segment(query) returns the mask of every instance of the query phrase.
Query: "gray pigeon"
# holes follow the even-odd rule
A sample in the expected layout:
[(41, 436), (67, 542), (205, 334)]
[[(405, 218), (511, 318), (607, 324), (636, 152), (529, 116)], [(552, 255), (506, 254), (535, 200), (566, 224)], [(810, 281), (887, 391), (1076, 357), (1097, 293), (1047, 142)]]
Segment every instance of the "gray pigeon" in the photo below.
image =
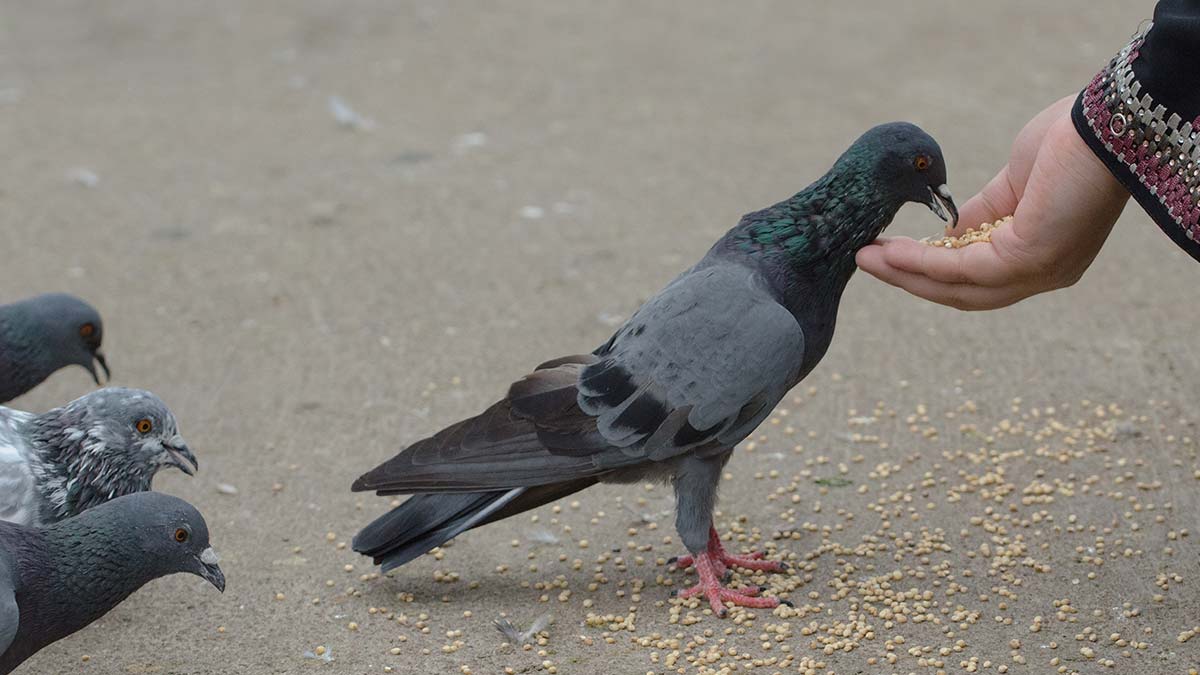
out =
[(39, 384), (56, 371), (70, 365), (79, 365), (87, 369), (98, 386), (100, 381), (95, 365), (99, 364), (108, 379), (110, 373), (105, 357), (100, 351), (103, 329), (99, 313), (83, 300), (67, 294), (51, 293), (0, 306), (0, 403), (5, 403), (23, 394)]
[(354, 482), (352, 490), (415, 495), (359, 532), (352, 545), (387, 570), (402, 565), (466, 530), (523, 512), (600, 482), (663, 480), (673, 483), (677, 502), (676, 528), (690, 555), (678, 560), (679, 567), (695, 564), (700, 582), (680, 595), (704, 595), (717, 615), (725, 615), (724, 602), (753, 607), (776, 607), (777, 598), (757, 597), (760, 588), (732, 590), (720, 583), (729, 566), (768, 571), (783, 570), (781, 563), (726, 552), (711, 522), (719, 479), (735, 445), (752, 433), (782, 398), (816, 366), (831, 342), (840, 297), (855, 268), (855, 252), (878, 236), (905, 202), (924, 203), (945, 221), (958, 216), (946, 184), (946, 169), (938, 143), (916, 126), (896, 122), (868, 130), (837, 161), (828, 173), (790, 199), (745, 216), (695, 265), (646, 302), (607, 342), (590, 354), (555, 358), (511, 386), (506, 397), (478, 416), (457, 423), (409, 447)]
[(218, 564), (218, 557), (210, 545), (206, 521), (194, 507), (178, 498), (160, 493), (146, 492), (116, 498), (86, 512), (40, 530), (0, 521), (0, 673), (9, 673), (36, 652), (94, 622), (149, 581), (182, 571), (200, 576), (221, 591), (225, 589), (225, 577)]
[(38, 415), (0, 407), (0, 520), (35, 526), (57, 522), (118, 496), (150, 490), (153, 477), (160, 468), (171, 465), (192, 476), (199, 463), (178, 432), (174, 415), (158, 397), (147, 391), (122, 388), (105, 388), (90, 393), (66, 405)]

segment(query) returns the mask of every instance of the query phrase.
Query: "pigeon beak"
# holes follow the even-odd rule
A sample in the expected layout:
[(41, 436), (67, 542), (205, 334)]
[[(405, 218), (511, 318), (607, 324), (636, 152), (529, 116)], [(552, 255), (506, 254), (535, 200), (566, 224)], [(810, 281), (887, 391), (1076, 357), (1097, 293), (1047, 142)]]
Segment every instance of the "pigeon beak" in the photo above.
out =
[(181, 443), (177, 445), (163, 444), (163, 452), (166, 453), (167, 459), (166, 464), (177, 467), (186, 474), (190, 476), (195, 475), (195, 471), (198, 470), (198, 461), (188, 446)]
[[(100, 365), (104, 372), (106, 382), (111, 381), (111, 373), (104, 354), (98, 348), (92, 352), (96, 362)], [(97, 375), (93, 371), (93, 378)], [(97, 384), (100, 384), (97, 377)]]
[(98, 350), (98, 348), (92, 351), (89, 358), (81, 363), (87, 370), (92, 377), (96, 385), (101, 386), (101, 381), (94, 363), (99, 363), (104, 372), (106, 381), (111, 379), (110, 371), (103, 353)]
[(950, 223), (948, 227), (950, 230), (956, 226), (958, 219), (958, 211), (947, 185), (943, 184), (936, 187), (930, 186), (929, 188), (930, 198), (927, 205), (936, 215), (944, 221)]
[(225, 589), (226, 583), (225, 577), (222, 571), (218, 565), (219, 557), (212, 547), (207, 547), (201, 553), (198, 558), (200, 564), (197, 573), (198, 575), (208, 581), (219, 591), (223, 593)]

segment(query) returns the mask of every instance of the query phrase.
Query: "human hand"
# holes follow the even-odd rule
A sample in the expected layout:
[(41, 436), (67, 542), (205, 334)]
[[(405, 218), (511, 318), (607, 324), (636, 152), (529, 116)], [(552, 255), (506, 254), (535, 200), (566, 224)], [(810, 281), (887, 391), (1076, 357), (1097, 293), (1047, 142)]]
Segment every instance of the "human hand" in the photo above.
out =
[(1096, 257), (1130, 195), (1080, 138), (1069, 116), (1074, 97), (1069, 95), (1043, 110), (1026, 125), (1014, 141), (1008, 164), (975, 196), (963, 205), (957, 227), (947, 233), (957, 236), (969, 229), (1013, 214), (1013, 222), (992, 231), (990, 243), (976, 243), (955, 249), (935, 247), (907, 238), (882, 238), (858, 251), (856, 259), (859, 267), (883, 281), (929, 300), (963, 310), (983, 310), (1003, 307), (1039, 293), (1073, 285)]

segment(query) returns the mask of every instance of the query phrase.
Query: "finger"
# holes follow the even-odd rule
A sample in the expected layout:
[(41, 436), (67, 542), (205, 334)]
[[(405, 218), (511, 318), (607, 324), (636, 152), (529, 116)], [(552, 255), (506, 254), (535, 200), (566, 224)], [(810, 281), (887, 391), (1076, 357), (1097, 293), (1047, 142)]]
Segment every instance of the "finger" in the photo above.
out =
[(1013, 144), (1013, 149), (1009, 162), (1009, 180), (1019, 201), (1022, 197), (1038, 153), (1028, 150), (1041, 148), (1044, 140), (1056, 122), (1064, 118), (1068, 118), (1076, 95), (1070, 95), (1065, 97), (1038, 113), (1019, 133)]
[(968, 200), (960, 209), (960, 217), (956, 228), (946, 231), (953, 236), (961, 236), (968, 229), (977, 229), (981, 224), (994, 222), (1015, 212), (1018, 201), (1018, 196), (1010, 179), (1010, 168), (1007, 164), (980, 192)]
[(1013, 267), (1012, 261), (1001, 258), (996, 248), (990, 243), (977, 243), (956, 249), (931, 246), (910, 239), (896, 238), (888, 241), (880, 247), (883, 263), (910, 274), (927, 277), (938, 282), (954, 284), (967, 284), (998, 288), (1011, 285), (1022, 278), (1022, 270)]
[(889, 267), (884, 259), (884, 243), (881, 239), (875, 242), (863, 247), (856, 254), (855, 259), (859, 268), (880, 279), (886, 281), (881, 275), (886, 274)]
[(862, 267), (869, 273), (884, 282), (902, 289), (917, 297), (965, 311), (977, 311), (1001, 308), (1014, 303), (1027, 296), (1013, 288), (993, 288), (967, 284), (955, 284), (942, 282), (890, 266), (881, 258), (873, 258), (875, 253), (867, 252), (868, 263)]

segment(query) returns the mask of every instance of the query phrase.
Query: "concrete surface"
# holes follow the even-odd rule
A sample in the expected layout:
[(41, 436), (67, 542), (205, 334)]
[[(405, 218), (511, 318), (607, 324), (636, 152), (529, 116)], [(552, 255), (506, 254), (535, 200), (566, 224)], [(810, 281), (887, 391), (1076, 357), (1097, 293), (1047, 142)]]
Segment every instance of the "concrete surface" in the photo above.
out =
[[(198, 476), (162, 475), (155, 486), (193, 501), (208, 518), (230, 582), (225, 595), (182, 575), (150, 584), (93, 626), (39, 654), (21, 672), (143, 673), (474, 672), (634, 673), (755, 668), (767, 672), (868, 673), (996, 672), (1185, 673), (1200, 661), (1200, 640), (1186, 642), (1199, 596), (1196, 537), (1181, 536), (1197, 507), (1194, 398), (1200, 373), (1195, 294), (1200, 270), (1132, 207), (1079, 285), (996, 313), (969, 315), (922, 303), (863, 275), (852, 280), (831, 352), (752, 449), (739, 452), (724, 487), (720, 524), (790, 557), (801, 572), (768, 580), (805, 614), (722, 622), (667, 599), (685, 576), (654, 563), (677, 553), (663, 488), (597, 487), (570, 503), (477, 532), (383, 580), (343, 543), (387, 501), (347, 491), (353, 478), (408, 443), (491, 403), (511, 381), (545, 358), (594, 348), (638, 303), (699, 255), (740, 216), (803, 188), (866, 126), (896, 118), (916, 121), (942, 142), (960, 202), (999, 168), (1014, 133), (1042, 106), (1083, 85), (1151, 12), (1151, 2), (590, 3), (288, 2), (0, 2), (0, 299), (64, 289), (90, 298), (106, 317), (106, 347), (118, 384), (151, 388), (174, 408), (202, 466)], [(884, 625), (882, 586), (930, 592), (930, 622)], [(41, 411), (87, 391), (87, 375), (66, 370), (16, 404)], [(548, 611), (547, 645), (513, 649), (490, 624), (504, 612), (521, 625)], [(931, 235), (941, 223), (917, 206), (903, 209), (891, 233)], [(633, 631), (586, 625), (588, 613), (625, 615), (636, 607)], [(333, 96), (361, 117), (342, 127), (330, 109)], [(305, 658), (322, 645), (333, 660)]]

